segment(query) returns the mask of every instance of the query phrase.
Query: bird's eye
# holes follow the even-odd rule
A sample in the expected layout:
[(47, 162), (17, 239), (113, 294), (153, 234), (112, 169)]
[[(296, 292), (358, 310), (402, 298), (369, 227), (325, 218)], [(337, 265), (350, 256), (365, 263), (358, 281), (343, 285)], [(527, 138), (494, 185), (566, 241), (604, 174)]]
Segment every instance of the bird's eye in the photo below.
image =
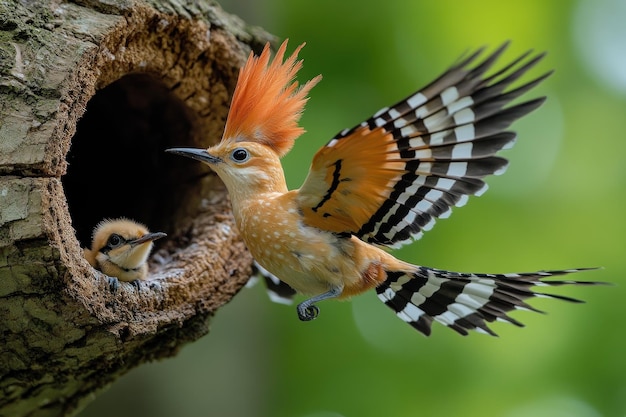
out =
[(119, 246), (123, 244), (124, 240), (120, 235), (116, 234), (112, 234), (109, 238), (107, 244), (110, 248), (114, 248)]
[(234, 162), (241, 163), (247, 161), (250, 157), (249, 153), (246, 149), (242, 148), (237, 148), (231, 152), (231, 158)]

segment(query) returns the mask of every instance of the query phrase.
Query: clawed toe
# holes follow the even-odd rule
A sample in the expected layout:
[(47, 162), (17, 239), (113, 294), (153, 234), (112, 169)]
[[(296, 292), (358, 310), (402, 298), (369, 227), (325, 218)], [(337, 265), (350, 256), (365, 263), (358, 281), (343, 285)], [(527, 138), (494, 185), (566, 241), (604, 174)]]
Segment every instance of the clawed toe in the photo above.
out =
[(300, 304), (297, 309), (298, 313), (298, 316), (301, 321), (310, 321), (316, 318), (319, 314), (319, 309), (317, 306), (313, 305), (308, 305), (310, 306)]

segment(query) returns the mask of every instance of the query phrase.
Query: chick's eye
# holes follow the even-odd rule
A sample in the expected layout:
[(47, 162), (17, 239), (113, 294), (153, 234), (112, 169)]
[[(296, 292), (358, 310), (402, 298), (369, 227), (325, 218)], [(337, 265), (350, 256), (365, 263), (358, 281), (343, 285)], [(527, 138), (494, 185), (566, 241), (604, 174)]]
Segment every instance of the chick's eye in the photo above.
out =
[(114, 248), (121, 245), (124, 241), (122, 237), (121, 236), (116, 234), (112, 234), (109, 238), (107, 243), (109, 247)]
[(239, 163), (244, 162), (248, 160), (250, 156), (249, 152), (246, 149), (242, 148), (238, 148), (232, 151), (231, 158), (232, 160)]

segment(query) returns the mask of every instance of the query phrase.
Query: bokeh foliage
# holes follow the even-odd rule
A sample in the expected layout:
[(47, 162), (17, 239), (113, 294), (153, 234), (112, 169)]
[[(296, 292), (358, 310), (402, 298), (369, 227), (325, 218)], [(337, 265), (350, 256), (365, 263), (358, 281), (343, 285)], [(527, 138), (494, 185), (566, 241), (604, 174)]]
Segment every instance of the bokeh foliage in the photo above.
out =
[[(406, 416), (576, 416), (623, 416), (626, 412), (625, 254), (626, 228), (626, 93), (593, 71), (598, 62), (587, 62), (589, 48), (602, 48), (602, 43), (587, 42), (592, 11), (613, 18), (624, 11), (615, 0), (576, 3), (572, 1), (477, 2), (388, 0), (381, 2), (314, 0), (227, 0), (223, 7), (291, 42), (289, 50), (306, 40), (301, 81), (323, 73), (324, 79), (313, 91), (301, 124), (308, 130), (284, 161), (290, 188), (301, 185), (314, 152), (339, 130), (354, 125), (384, 106), (394, 103), (434, 78), (467, 49), (485, 45), (492, 49), (506, 40), (513, 41), (504, 59), (508, 60), (530, 48), (550, 53), (533, 72), (534, 76), (555, 68), (555, 74), (528, 96), (548, 95), (548, 103), (513, 126), (520, 136), (514, 149), (505, 152), (512, 164), (505, 175), (489, 179), (490, 190), (441, 222), (419, 242), (396, 252), (399, 257), (412, 262), (457, 271), (507, 272), (603, 265), (603, 270), (581, 274), (576, 278), (616, 283), (610, 287), (563, 288), (559, 292), (588, 301), (584, 306), (551, 300), (537, 300), (532, 304), (550, 314), (514, 313), (528, 328), (521, 329), (505, 324), (493, 325), (500, 338), (473, 334), (465, 339), (435, 323), (432, 336), (426, 339), (399, 320), (370, 293), (346, 303), (322, 302), (320, 319), (310, 323), (298, 322), (294, 308), (269, 303), (261, 285), (242, 292), (216, 316), (211, 335), (184, 349), (177, 358), (134, 370), (83, 412), (82, 416), (269, 416), (273, 417)], [(608, 24), (601, 26), (609, 40), (625, 35)]]

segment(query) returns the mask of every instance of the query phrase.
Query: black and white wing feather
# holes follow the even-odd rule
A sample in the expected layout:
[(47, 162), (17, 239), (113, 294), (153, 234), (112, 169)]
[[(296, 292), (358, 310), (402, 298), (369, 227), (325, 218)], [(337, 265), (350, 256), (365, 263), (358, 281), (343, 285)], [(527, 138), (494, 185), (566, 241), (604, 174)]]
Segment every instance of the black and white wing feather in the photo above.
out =
[(258, 279), (263, 279), (270, 300), (276, 303), (289, 305), (293, 303), (293, 298), (296, 294), (296, 291), (287, 284), (268, 271), (255, 261), (253, 262), (253, 275), (249, 282), (250, 286), (255, 284)]
[(354, 128), (341, 132), (316, 154), (308, 177), (299, 191), (299, 200), (306, 222), (314, 226), (335, 232), (352, 234), (369, 243), (386, 246), (397, 247), (419, 238), (434, 225), (435, 219), (450, 216), (452, 206), (463, 206), (471, 195), (480, 195), (487, 190), (483, 177), (504, 173), (508, 160), (495, 155), (498, 151), (512, 146), (517, 135), (507, 130), (511, 123), (541, 105), (545, 98), (538, 98), (511, 106), (511, 102), (538, 84), (551, 73), (545, 74), (509, 91), (505, 91), (542, 58), (543, 54), (532, 56), (529, 51), (492, 75), (486, 75), (506, 48), (506, 43), (477, 65), (471, 67), (481, 54), (480, 50), (461, 60), (428, 86), (391, 107), (382, 109), (369, 119)]

